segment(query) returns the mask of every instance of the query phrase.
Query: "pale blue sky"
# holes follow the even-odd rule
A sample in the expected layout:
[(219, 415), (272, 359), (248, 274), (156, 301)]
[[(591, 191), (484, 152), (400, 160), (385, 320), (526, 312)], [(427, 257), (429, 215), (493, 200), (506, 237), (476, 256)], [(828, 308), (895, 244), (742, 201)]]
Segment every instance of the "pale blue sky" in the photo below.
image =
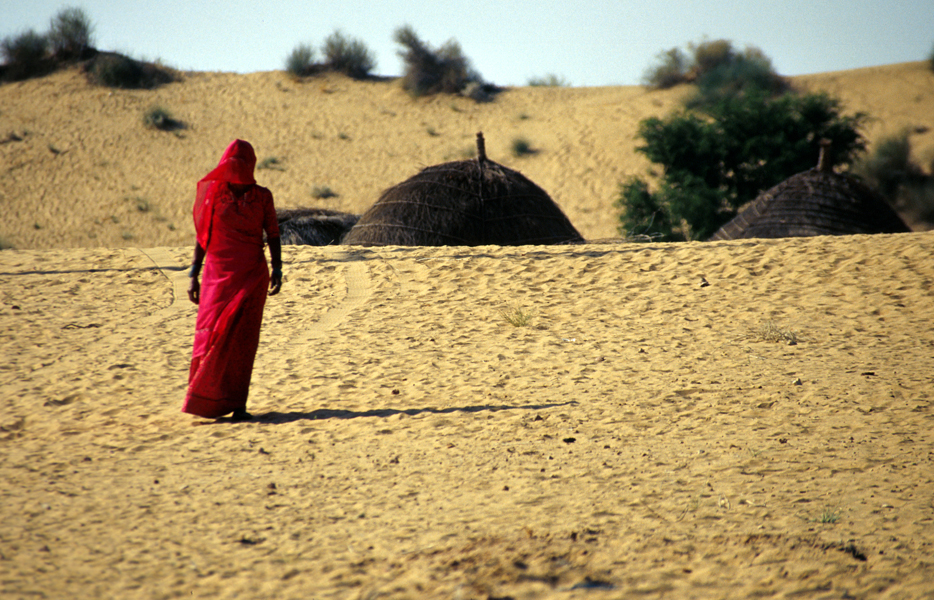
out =
[(0, 0), (0, 36), (5, 37), (32, 28), (40, 32), (47, 31), (50, 19), (64, 6), (81, 6), (95, 24), (95, 46), (150, 60), (158, 59), (181, 70), (251, 72), (283, 69), (286, 57), (298, 45), (305, 42), (317, 48), (336, 29), (364, 42), (376, 56), (378, 75), (399, 75), (403, 67), (391, 35), (400, 26), (409, 23), (423, 40), (435, 47), (454, 37), (483, 79), (499, 85), (524, 85), (531, 78), (554, 73), (576, 86), (637, 85), (660, 51), (706, 38), (729, 38), (738, 49), (750, 44), (763, 50), (779, 73), (790, 76), (928, 59), (934, 46), (934, 0), (575, 0), (449, 0), (441, 2), (419, 2), (415, 0), (279, 0), (272, 2), (237, 0), (162, 0), (158, 2), (127, 0)]

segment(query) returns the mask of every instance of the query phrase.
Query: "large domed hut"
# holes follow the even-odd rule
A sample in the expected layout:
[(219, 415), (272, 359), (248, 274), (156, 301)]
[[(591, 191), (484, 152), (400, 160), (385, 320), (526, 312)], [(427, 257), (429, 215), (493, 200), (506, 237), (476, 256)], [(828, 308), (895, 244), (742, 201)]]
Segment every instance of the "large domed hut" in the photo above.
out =
[(910, 232), (909, 228), (884, 198), (852, 175), (834, 172), (828, 144), (821, 147), (821, 156), (817, 167), (795, 175), (761, 194), (748, 206), (711, 236), (710, 241), (752, 238), (772, 238)]
[(339, 244), (342, 239), (358, 220), (359, 216), (321, 208), (295, 208), (293, 209), (277, 209), (277, 218), (282, 244), (323, 246), (335, 244)]
[(426, 168), (407, 180), (384, 191), (375, 204), (363, 214), (341, 243), (347, 245), (466, 246), (489, 245), (547, 245), (583, 242), (583, 238), (562, 211), (546, 192), (520, 173), (488, 160), (482, 133), (477, 135), (478, 155), (476, 159), (444, 163)]

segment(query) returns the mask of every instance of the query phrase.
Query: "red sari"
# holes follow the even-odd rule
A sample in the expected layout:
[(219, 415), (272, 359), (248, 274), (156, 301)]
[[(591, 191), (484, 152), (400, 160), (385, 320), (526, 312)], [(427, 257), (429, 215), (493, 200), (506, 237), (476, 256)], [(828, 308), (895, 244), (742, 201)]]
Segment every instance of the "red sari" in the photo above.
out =
[[(218, 167), (199, 182), (194, 214), (198, 242), (206, 252), (201, 287), (188, 389), (182, 411), (208, 418), (216, 418), (240, 409), (245, 409), (270, 278), (264, 253), (263, 230), (269, 238), (279, 237), (279, 233), (272, 195), (268, 189), (256, 185), (252, 174), (256, 160), (252, 147), (246, 142), (237, 139), (226, 150)], [(242, 195), (236, 195), (231, 188), (231, 183), (251, 185)]]

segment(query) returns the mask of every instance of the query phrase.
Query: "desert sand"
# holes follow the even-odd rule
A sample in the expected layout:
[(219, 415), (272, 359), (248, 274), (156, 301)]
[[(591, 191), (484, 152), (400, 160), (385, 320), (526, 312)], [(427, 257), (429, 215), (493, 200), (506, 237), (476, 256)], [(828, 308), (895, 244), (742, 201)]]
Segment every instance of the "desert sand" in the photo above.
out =
[[(382, 189), (470, 144), (477, 129), (485, 131), (491, 158), (517, 168), (548, 190), (589, 240), (616, 235), (611, 205), (617, 178), (645, 169), (626, 136), (650, 104), (674, 106), (678, 90), (655, 96), (635, 88), (510, 90), (489, 106), (448, 98), (414, 102), (390, 85), (333, 79), (298, 85), (279, 74), (189, 74), (185, 83), (152, 92), (113, 92), (87, 87), (75, 72), (0, 88), (2, 126), (24, 139), (0, 145), (4, 157), (3, 236), (17, 247), (0, 256), (0, 598), (516, 598), (927, 598), (934, 587), (934, 233), (676, 244), (605, 242), (578, 246), (443, 248), (286, 247), (284, 291), (268, 301), (251, 391), (252, 423), (215, 422), (181, 414), (196, 308), (185, 295), (191, 250), (190, 189), (234, 134), (252, 140), (261, 156), (282, 157), (285, 171), (259, 171), (282, 205), (306, 205), (311, 184), (335, 188), (330, 208), (359, 211)], [(801, 84), (828, 86), (878, 73), (878, 81), (921, 81), (915, 64), (808, 77)], [(176, 135), (142, 129), (138, 112), (159, 96), (190, 127)], [(933, 116), (906, 100), (870, 136)], [(512, 135), (525, 135), (543, 151), (523, 160), (507, 156)], [(257, 106), (241, 133), (231, 119), (237, 106)], [(930, 132), (912, 138), (921, 159), (933, 150)], [(529, 323), (515, 327), (502, 313), (528, 315)]]
[[(338, 75), (296, 82), (284, 72), (182, 74), (183, 81), (152, 90), (113, 90), (89, 85), (76, 68), (41, 79), (0, 86), (0, 202), (5, 216), (0, 222), (0, 244), (17, 248), (136, 247), (184, 246), (192, 244), (191, 206), (195, 182), (216, 164), (222, 150), (237, 136), (254, 144), (260, 164), (269, 158), (271, 167), (257, 171), (257, 180), (272, 190), (278, 207), (312, 206), (359, 214), (371, 206), (383, 191), (430, 165), (475, 156), (475, 134), (484, 131), (489, 158), (523, 173), (552, 196), (586, 240), (618, 237), (618, 210), (614, 206), (621, 182), (634, 175), (644, 176), (652, 164), (636, 151), (639, 120), (675, 111), (690, 87), (655, 92), (640, 87), (560, 88), (538, 87), (508, 89), (489, 104), (446, 95), (413, 101), (394, 81), (357, 82)], [(841, 100), (845, 114), (865, 113), (871, 116), (863, 133), (871, 144), (909, 128), (914, 160), (928, 169), (934, 158), (934, 76), (926, 63), (919, 62), (792, 78), (792, 85), (801, 90), (826, 91)], [(144, 127), (143, 116), (154, 105), (167, 109), (186, 128), (169, 133)], [(511, 155), (512, 141), (524, 137), (536, 153), (519, 159)], [(317, 188), (329, 188), (336, 196), (317, 200), (311, 193)]]

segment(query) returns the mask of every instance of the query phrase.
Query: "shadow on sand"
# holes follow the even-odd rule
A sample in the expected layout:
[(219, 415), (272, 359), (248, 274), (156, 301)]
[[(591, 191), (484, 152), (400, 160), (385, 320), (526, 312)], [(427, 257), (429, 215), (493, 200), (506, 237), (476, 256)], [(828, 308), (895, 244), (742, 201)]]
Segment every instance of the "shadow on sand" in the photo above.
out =
[[(439, 414), (493, 412), (513, 410), (523, 410), (530, 411), (576, 405), (574, 401), (567, 402), (531, 405), (484, 405), (442, 408), (431, 407), (407, 409), (378, 409), (363, 411), (359, 411), (328, 409), (321, 409), (305, 412), (283, 412), (273, 411), (262, 414), (255, 414), (251, 420), (245, 423), (282, 424), (305, 420), (347, 419), (362, 418), (384, 418), (400, 415), (416, 416), (422, 414)], [(230, 417), (223, 417), (212, 422), (215, 423), (229, 423), (233, 421)]]

